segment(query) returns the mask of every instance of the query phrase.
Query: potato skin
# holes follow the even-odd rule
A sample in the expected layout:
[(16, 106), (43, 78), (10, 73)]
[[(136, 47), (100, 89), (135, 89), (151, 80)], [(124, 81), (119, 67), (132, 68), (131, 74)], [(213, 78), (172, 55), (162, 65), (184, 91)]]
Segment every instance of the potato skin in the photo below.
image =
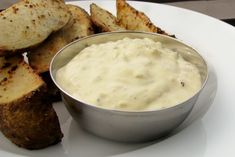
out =
[(29, 63), (32, 68), (38, 73), (40, 74), (46, 72), (50, 71), (49, 70), (50, 63), (55, 54), (62, 48), (69, 43), (75, 40), (89, 35), (94, 34), (93, 26), (89, 15), (85, 10), (77, 6), (72, 5), (68, 4), (69, 5), (66, 5), (67, 9), (69, 10), (71, 14), (71, 18), (69, 22), (61, 29), (59, 31), (55, 32), (48, 37), (45, 41), (41, 43), (38, 47), (32, 48), (28, 54)]
[(91, 19), (94, 25), (98, 28), (99, 32), (106, 32), (119, 31), (123, 31), (126, 29), (123, 26), (118, 23), (117, 18), (108, 11), (104, 9), (103, 9), (94, 3), (93, 2), (90, 6)]
[(46, 83), (47, 87), (47, 96), (49, 101), (53, 102), (57, 102), (62, 100), (61, 95), (59, 90), (54, 83), (50, 76), (50, 73), (48, 72), (43, 72), (45, 73), (41, 73), (40, 75), (44, 82)]
[(126, 2), (126, 0), (116, 0), (117, 18), (118, 22), (128, 30), (142, 31), (149, 32), (157, 33), (169, 36), (175, 38), (175, 35), (171, 35), (166, 32), (152, 23), (152, 22), (147, 15), (143, 12), (137, 10)]
[(7, 138), (17, 145), (24, 148), (31, 149), (40, 149), (60, 142), (63, 135), (61, 131), (59, 123), (58, 118), (53, 108), (51, 103), (45, 99), (44, 94), (45, 93), (40, 90), (28, 94), (19, 100), (6, 104), (0, 104), (0, 129)]
[(7, 56), (12, 55), (18, 53), (18, 54), (34, 47), (41, 43), (52, 33), (57, 31), (66, 25), (70, 18), (70, 14), (65, 4), (62, 0), (21, 0), (11, 6), (0, 13), (0, 56)]

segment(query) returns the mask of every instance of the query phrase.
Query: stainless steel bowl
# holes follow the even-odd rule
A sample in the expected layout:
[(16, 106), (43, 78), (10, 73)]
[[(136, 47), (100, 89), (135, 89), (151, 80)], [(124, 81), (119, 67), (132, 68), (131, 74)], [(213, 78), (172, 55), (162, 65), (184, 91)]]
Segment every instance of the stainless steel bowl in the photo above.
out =
[[(86, 130), (101, 137), (118, 141), (133, 142), (138, 142), (152, 140), (168, 133), (174, 129), (182, 123), (190, 112), (206, 82), (208, 76), (207, 65), (205, 61), (195, 50), (179, 41), (175, 39), (165, 36), (153, 33), (133, 32), (128, 31), (126, 32), (119, 32), (105, 33), (91, 36), (72, 42), (57, 53), (57, 55), (53, 58), (50, 69), (51, 76), (54, 82), (60, 90), (62, 95), (63, 101), (74, 119)], [(124, 37), (135, 38), (149, 38), (163, 43), (163, 45), (171, 49), (176, 50), (181, 53), (184, 58), (185, 59), (196, 65), (199, 70), (203, 84), (200, 90), (193, 96), (184, 102), (169, 108), (159, 110), (136, 112), (130, 112), (106, 109), (87, 104), (81, 100), (79, 100), (68, 94), (65, 89), (62, 89), (55, 79), (55, 75), (58, 69), (66, 64), (83, 49), (89, 45), (96, 44), (123, 39)], [(113, 96), (111, 92), (109, 96)]]

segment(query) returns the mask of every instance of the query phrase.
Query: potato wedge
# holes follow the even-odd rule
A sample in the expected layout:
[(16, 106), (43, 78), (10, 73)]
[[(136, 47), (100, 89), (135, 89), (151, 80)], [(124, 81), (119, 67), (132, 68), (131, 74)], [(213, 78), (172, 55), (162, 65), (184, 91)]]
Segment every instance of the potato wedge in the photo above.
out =
[(88, 36), (94, 34), (93, 25), (91, 19), (89, 15), (85, 10), (80, 7), (73, 5), (67, 5), (68, 8), (72, 15), (72, 17), (74, 20), (74, 22), (72, 26), (66, 30), (64, 31), (64, 35), (67, 41), (67, 42), (71, 42), (77, 39)]
[(47, 93), (46, 93), (49, 100), (49, 101), (53, 102), (57, 102), (62, 100), (61, 95), (59, 90), (56, 86), (51, 78), (50, 73), (48, 72), (43, 72), (45, 73), (41, 73), (40, 75), (43, 80), (47, 85)]
[(125, 28), (120, 25), (119, 24), (116, 17), (106, 10), (103, 9), (96, 5), (97, 4), (92, 3), (90, 6), (91, 19), (94, 24), (101, 32), (105, 32), (118, 31), (125, 30)]
[(23, 57), (20, 55), (14, 57), (8, 58), (4, 57), (0, 57), (0, 104), (4, 104), (9, 103), (14, 100), (20, 99), (26, 94), (37, 90), (43, 86), (44, 86), (44, 82), (43, 81), (38, 75), (34, 73), (32, 69), (24, 62)]
[(52, 107), (52, 105), (45, 95), (45, 84), (41, 78), (25, 63), (22, 56), (16, 56), (10, 58), (0, 57), (0, 122), (0, 129), (7, 138), (17, 145), (29, 149), (38, 149), (43, 148), (56, 143), (60, 142), (63, 135), (61, 131), (57, 115)]
[(22, 0), (8, 8), (0, 13), (0, 56), (11, 55), (15, 53), (16, 51), (19, 52), (24, 50), (35, 46), (44, 41), (51, 33), (56, 31), (60, 29), (65, 26), (68, 22), (70, 18), (70, 14), (65, 4), (62, 0)]
[(144, 13), (137, 10), (131, 6), (125, 1), (127, 0), (116, 0), (117, 14), (117, 18), (120, 24), (124, 26), (127, 30), (132, 30), (141, 31), (152, 32), (161, 34), (168, 35), (167, 33), (160, 28), (154, 25), (151, 21)]
[(42, 73), (48, 71), (51, 60), (56, 53), (63, 47), (67, 44), (67, 42), (63, 36), (63, 32), (61, 31), (54, 33), (47, 39), (41, 44), (37, 47), (33, 49), (27, 54), (29, 63), (32, 68), (38, 73)]
[(67, 7), (71, 13), (72, 14), (72, 18), (68, 24), (63, 28), (57, 32), (53, 33), (50, 37), (37, 47), (36, 48), (31, 50), (28, 54), (29, 62), (30, 66), (38, 73), (43, 73), (48, 71), (49, 69), (49, 65), (54, 55), (63, 47), (70, 42), (71, 42), (76, 39), (84, 37), (90, 35), (94, 33), (92, 25), (92, 23), (88, 14), (85, 10), (77, 6), (71, 5), (67, 5)]

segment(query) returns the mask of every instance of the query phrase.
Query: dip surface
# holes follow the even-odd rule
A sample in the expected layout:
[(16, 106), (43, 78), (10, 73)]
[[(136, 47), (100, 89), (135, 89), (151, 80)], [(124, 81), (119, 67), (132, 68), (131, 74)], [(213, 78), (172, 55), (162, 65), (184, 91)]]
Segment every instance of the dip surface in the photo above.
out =
[(56, 75), (56, 79), (59, 85), (67, 92), (74, 97), (86, 103), (104, 108), (128, 111), (140, 111), (155, 110), (174, 106), (186, 100), (194, 95), (202, 86), (200, 73), (196, 66), (189, 62), (183, 59), (179, 53), (169, 49), (159, 42), (156, 42), (150, 39), (135, 39), (126, 38), (113, 42), (109, 42), (97, 45), (92, 45), (84, 49), (66, 65), (57, 71)]

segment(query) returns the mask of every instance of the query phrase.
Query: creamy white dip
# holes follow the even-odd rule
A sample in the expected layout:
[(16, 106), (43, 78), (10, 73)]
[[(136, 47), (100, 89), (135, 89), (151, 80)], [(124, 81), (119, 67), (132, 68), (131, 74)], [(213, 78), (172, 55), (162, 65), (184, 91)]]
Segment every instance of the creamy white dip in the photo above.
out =
[(195, 94), (201, 87), (201, 77), (196, 66), (185, 60), (183, 58), (180, 54), (163, 46), (161, 42), (156, 42), (150, 39), (134, 39), (126, 38), (124, 39), (113, 42), (109, 42), (97, 45), (92, 45), (84, 49), (66, 65), (57, 71), (56, 75), (56, 79), (59, 85), (67, 92), (73, 96), (89, 104), (109, 109), (113, 109), (129, 111), (141, 111), (161, 109), (173, 106), (186, 100)]

